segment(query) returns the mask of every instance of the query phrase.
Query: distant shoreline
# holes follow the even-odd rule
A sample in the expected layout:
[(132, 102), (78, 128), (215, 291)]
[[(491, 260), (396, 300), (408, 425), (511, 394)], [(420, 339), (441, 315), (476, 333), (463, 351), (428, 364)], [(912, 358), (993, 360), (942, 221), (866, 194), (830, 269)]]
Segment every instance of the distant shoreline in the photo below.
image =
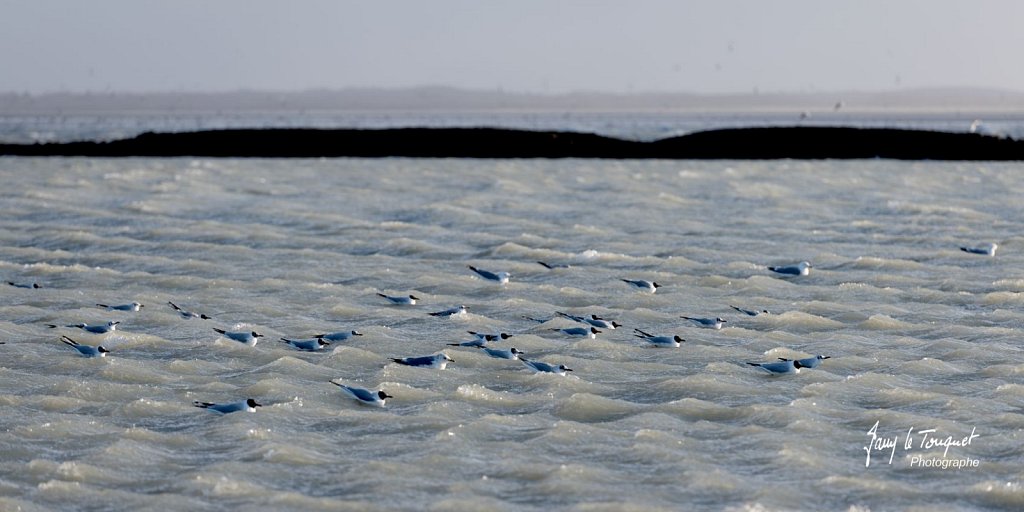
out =
[(621, 93), (586, 91), (548, 94), (433, 86), (402, 88), (358, 88), (293, 91), (246, 90), (211, 92), (186, 91), (142, 92), (52, 92), (40, 94), (0, 92), (0, 115), (108, 115), (142, 113), (155, 113), (189, 115), (207, 113), (267, 113), (298, 114), (325, 112), (509, 113), (571, 113), (626, 112), (662, 113), (790, 113), (795, 116), (803, 112), (822, 114), (837, 112), (871, 114), (902, 113), (960, 113), (986, 116), (1024, 113), (1024, 91), (975, 88), (919, 88), (866, 91), (760, 92), (709, 94), (664, 91)]
[(1024, 141), (977, 134), (905, 129), (795, 126), (722, 129), (705, 131), (652, 141), (626, 140), (588, 133), (487, 128), (286, 129), (234, 129), (171, 133), (144, 133), (135, 137), (105, 142), (90, 141), (24, 144), (0, 144), (0, 155), (15, 156), (152, 157), (250, 157), (273, 158), (358, 157), (469, 158), (721, 159), (864, 159), (879, 158), (909, 160), (1024, 161)]

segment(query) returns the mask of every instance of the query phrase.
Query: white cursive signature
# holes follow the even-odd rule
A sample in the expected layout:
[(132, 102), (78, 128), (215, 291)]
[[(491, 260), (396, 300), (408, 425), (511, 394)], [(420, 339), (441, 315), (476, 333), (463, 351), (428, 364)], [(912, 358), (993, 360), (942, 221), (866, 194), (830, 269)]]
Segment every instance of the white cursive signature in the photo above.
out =
[[(934, 435), (938, 429), (921, 430), (917, 432), (922, 436), (917, 448), (926, 450), (940, 447), (944, 447), (943, 458), (947, 457), (951, 447), (963, 447), (970, 446), (973, 440), (981, 436), (976, 433), (976, 427), (972, 427), (971, 434), (961, 438), (952, 436), (942, 437)], [(870, 467), (872, 452), (882, 452), (889, 451), (889, 458), (888, 465), (892, 464), (899, 441), (899, 436), (885, 437), (878, 435), (878, 428), (881, 421), (877, 421), (865, 434), (870, 437), (868, 444), (862, 448), (866, 451), (865, 467)], [(915, 448), (915, 430), (912, 426), (907, 432), (903, 445), (904, 451), (909, 451)], [(977, 467), (976, 460), (973, 467)]]

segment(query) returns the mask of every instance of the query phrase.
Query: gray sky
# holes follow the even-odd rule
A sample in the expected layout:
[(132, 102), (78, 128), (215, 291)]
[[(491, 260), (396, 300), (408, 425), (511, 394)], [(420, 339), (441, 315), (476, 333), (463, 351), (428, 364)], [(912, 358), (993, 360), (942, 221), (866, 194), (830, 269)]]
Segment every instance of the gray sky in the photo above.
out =
[(956, 86), (1000, 88), (1024, 91), (1024, 29), (1024, 2), (1017, 0), (638, 0), (606, 1), (560, 0), (358, 0), (310, 0), (290, 2), (259, 0), (0, 0), (0, 91), (28, 92), (79, 91), (220, 91), (242, 89), (293, 90), (371, 86), (388, 87), (440, 85), (521, 92), (686, 92), (713, 93), (837, 91)]

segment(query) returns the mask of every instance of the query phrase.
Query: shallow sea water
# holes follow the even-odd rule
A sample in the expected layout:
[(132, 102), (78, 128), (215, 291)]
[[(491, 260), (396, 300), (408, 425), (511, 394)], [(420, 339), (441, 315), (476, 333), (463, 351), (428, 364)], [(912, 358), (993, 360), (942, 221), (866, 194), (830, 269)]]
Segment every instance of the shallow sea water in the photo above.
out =
[[(0, 506), (0, 510), (693, 510), (1021, 510), (1024, 506), (1024, 201), (1022, 164), (867, 161), (662, 161), (391, 159), (0, 159), (0, 280), (43, 285), (37, 290), (0, 286)], [(565, 364), (574, 370), (568, 377), (530, 373), (520, 362), (493, 359), (476, 350), (445, 345), (469, 339), (466, 330), (511, 332), (515, 337), (493, 345), (523, 349), (531, 359)], [(625, 325), (589, 340), (571, 339), (551, 329), (574, 326), (554, 312), (602, 315)], [(365, 334), (316, 353), (297, 352), (276, 339), (355, 329)], [(775, 378), (744, 363), (814, 355), (832, 356), (817, 368)], [(361, 406), (327, 382), (334, 379), (393, 394), (384, 409)], [(192, 400), (231, 401), (252, 397), (264, 405), (254, 413), (219, 414), (192, 407)], [(456, 360), (444, 371), (389, 364), (390, 358), (443, 352)], [(634, 328), (686, 338), (682, 348), (653, 348), (631, 335)], [(87, 359), (58, 341), (61, 334), (112, 350), (105, 359)], [(254, 348), (223, 339), (212, 328), (254, 330), (266, 335)], [(765, 268), (804, 260), (815, 264), (809, 277), (779, 278)], [(120, 319), (119, 331), (101, 336), (47, 324), (98, 323)], [(679, 316), (723, 316), (727, 326), (720, 331), (696, 328)], [(913, 459), (977, 461), (978, 467), (944, 469), (914, 465)], [(466, 265), (514, 274), (505, 286), (478, 279)], [(416, 307), (390, 306), (375, 293), (418, 295)], [(957, 248), (991, 242), (1001, 245), (994, 258), (967, 254)], [(661, 286), (653, 296), (627, 286), (620, 278), (656, 280)], [(94, 306), (135, 301), (146, 305), (139, 313), (109, 312)], [(874, 425), (878, 438), (897, 438), (897, 448), (866, 451)], [(967, 446), (920, 446), (926, 438), (958, 440), (976, 433)], [(214, 320), (182, 319), (166, 302), (211, 315)], [(439, 319), (426, 313), (466, 304), (467, 315)], [(772, 311), (756, 318), (738, 314), (729, 305)], [(572, 265), (549, 271), (536, 261)]]

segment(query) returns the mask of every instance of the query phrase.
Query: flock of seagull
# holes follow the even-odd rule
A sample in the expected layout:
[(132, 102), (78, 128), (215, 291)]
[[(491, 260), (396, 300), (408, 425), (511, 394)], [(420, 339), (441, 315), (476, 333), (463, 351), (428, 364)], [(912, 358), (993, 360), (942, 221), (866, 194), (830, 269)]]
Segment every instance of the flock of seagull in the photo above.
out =
[[(507, 340), (515, 335), (503, 332), (486, 333), (467, 331), (474, 339), (447, 345), (480, 349), (490, 357), (521, 362), (524, 366), (537, 373), (547, 373), (564, 376), (573, 370), (562, 364), (555, 364), (524, 358), (524, 352), (514, 347), (506, 349), (490, 347), (489, 343)], [(564, 318), (582, 325), (575, 327), (551, 329), (567, 336), (593, 339), (605, 329), (617, 329), (623, 324), (594, 315), (580, 316), (557, 311), (552, 318)], [(818, 355), (807, 358), (793, 359), (780, 358), (775, 362), (746, 363), (773, 375), (795, 374), (806, 368), (813, 369), (832, 356)], [(280, 342), (299, 350), (313, 352), (322, 350), (333, 342), (342, 342), (363, 334), (353, 330), (314, 335), (306, 339), (280, 338)], [(345, 395), (362, 404), (383, 408), (387, 398), (394, 398), (383, 390), (373, 390), (332, 381)], [(454, 359), (442, 352), (434, 355), (397, 358), (390, 359), (394, 363), (415, 367), (443, 370)], [(249, 398), (241, 401), (220, 403), (193, 401), (193, 406), (221, 413), (244, 411), (254, 412), (261, 405), (255, 399)], [(677, 335), (655, 335), (635, 327), (634, 336), (646, 341), (655, 347), (678, 348), (686, 340)], [(111, 352), (102, 345), (94, 346), (79, 342), (63, 334), (59, 340), (86, 357), (104, 357)], [(255, 331), (235, 331), (213, 328), (215, 332), (227, 339), (249, 346), (255, 346), (260, 338), (265, 336)], [(809, 262), (803, 261), (793, 265), (766, 267), (770, 271), (785, 277), (807, 276), (813, 267)], [(62, 327), (79, 329), (90, 334), (102, 335), (115, 331), (121, 321), (110, 321), (104, 324), (94, 325), (83, 323), (70, 324)], [(481, 278), (502, 285), (507, 284), (512, 276), (506, 271), (495, 272), (468, 265), (469, 269)], [(697, 327), (719, 330), (728, 321), (720, 317), (707, 318), (680, 316)], [(413, 295), (396, 296), (376, 293), (395, 306), (415, 306), (420, 299)], [(145, 306), (137, 301), (119, 305), (95, 304), (109, 311), (138, 312)], [(655, 281), (620, 279), (626, 283), (648, 293), (655, 293), (660, 286)], [(963, 252), (994, 257), (998, 245), (994, 243), (979, 247), (959, 247)], [(169, 306), (183, 318), (213, 320), (211, 316), (183, 309), (173, 302), (168, 302)], [(447, 317), (466, 314), (468, 309), (464, 304), (428, 314), (437, 317)], [(750, 316), (770, 314), (768, 310), (752, 310), (729, 305), (738, 312)], [(7, 281), (8, 285), (24, 289), (41, 289), (39, 283), (18, 283)], [(536, 262), (548, 269), (569, 268), (568, 264), (553, 264)], [(535, 322), (544, 323), (549, 320), (524, 317)], [(60, 328), (55, 324), (45, 324), (50, 328)]]

